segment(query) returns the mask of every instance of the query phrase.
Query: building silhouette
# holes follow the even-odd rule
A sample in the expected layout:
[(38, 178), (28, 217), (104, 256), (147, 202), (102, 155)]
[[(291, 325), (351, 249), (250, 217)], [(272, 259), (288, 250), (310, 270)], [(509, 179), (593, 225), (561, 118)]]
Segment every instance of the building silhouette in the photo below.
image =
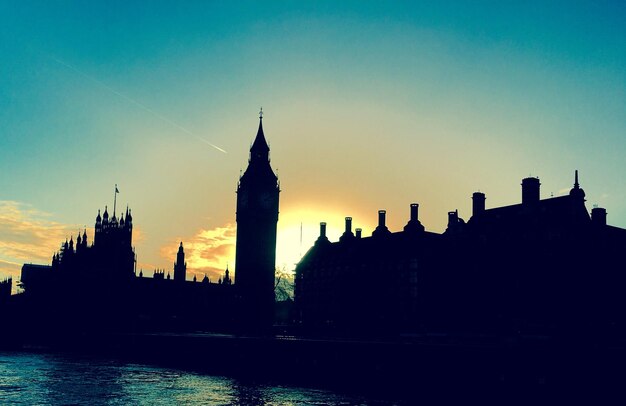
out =
[(273, 322), (275, 297), (274, 291), (276, 243), (279, 197), (280, 188), (277, 178), (270, 165), (269, 148), (263, 130), (261, 110), (257, 134), (251, 147), (248, 167), (239, 181), (237, 189), (237, 211), (236, 216), (237, 228), (235, 284), (241, 299), (241, 315), (247, 325), (265, 329), (271, 327)]
[[(296, 267), (295, 296), (296, 323), (302, 334), (376, 337), (431, 333), (509, 336), (524, 335), (574, 337), (626, 337), (626, 269), (623, 252), (626, 245), (626, 230), (608, 225), (606, 209), (594, 207), (589, 214), (576, 170), (573, 188), (568, 195), (541, 199), (539, 178), (523, 178), (521, 203), (487, 209), (485, 192), (472, 193), (472, 216), (465, 222), (456, 210), (447, 212), (448, 224), (443, 234), (427, 231), (419, 218), (419, 204), (410, 204), (407, 223), (400, 232), (387, 228), (387, 211), (378, 210), (378, 224), (371, 236), (364, 236), (360, 228), (353, 229), (353, 217), (345, 217), (345, 230), (337, 242), (328, 241), (325, 223), (320, 223), (320, 236)], [(0, 302), (9, 302), (22, 329), (33, 336), (61, 331), (151, 331), (155, 330), (251, 332), (264, 335), (273, 327), (275, 310), (275, 260), (280, 184), (270, 165), (270, 150), (264, 134), (261, 113), (257, 134), (251, 146), (248, 167), (238, 181), (236, 215), (237, 229), (235, 277), (233, 282), (228, 266), (216, 282), (206, 276), (188, 281), (183, 241), (179, 244), (172, 270), (154, 269), (150, 278), (136, 268), (136, 254), (132, 243), (133, 217), (129, 207), (117, 218), (115, 207), (111, 216), (107, 207), (96, 215), (93, 240), (89, 241), (86, 230), (65, 240), (49, 265), (24, 264), (20, 284), (24, 292), (10, 297), (11, 280), (0, 282)]]
[(181, 241), (178, 249), (176, 262), (174, 264), (174, 280), (180, 282), (186, 281), (186, 274), (187, 264), (185, 261), (185, 255), (182, 241)]
[[(68, 331), (103, 330), (113, 331), (142, 330), (195, 330), (264, 332), (272, 327), (274, 310), (274, 276), (279, 184), (269, 164), (269, 148), (263, 132), (261, 115), (257, 135), (251, 147), (248, 168), (239, 180), (237, 191), (237, 265), (236, 280), (234, 284), (228, 266), (217, 281), (211, 281), (207, 275), (200, 281), (194, 276), (193, 281), (188, 280), (183, 241), (179, 245), (172, 271), (156, 268), (150, 277), (145, 276), (143, 269), (137, 272), (135, 250), (132, 244), (133, 217), (129, 208), (118, 218), (115, 211), (110, 215), (106, 206), (95, 218), (93, 243), (89, 243), (86, 230), (65, 241), (58, 252), (54, 253), (50, 265), (25, 264), (22, 268), (20, 286), (24, 292), (13, 298), (27, 329), (36, 334), (62, 330)], [(0, 301), (10, 296), (11, 281), (0, 282)]]
[(460, 218), (457, 210), (448, 212), (448, 228), (441, 234), (425, 231), (418, 218), (418, 204), (411, 204), (409, 221), (401, 232), (390, 232), (385, 224), (386, 211), (378, 211), (379, 223), (370, 238), (351, 234), (352, 218), (346, 218), (346, 230), (338, 242), (330, 243), (325, 234), (326, 223), (320, 224), (320, 236), (296, 268), (295, 301), (303, 330), (315, 334), (380, 335), (427, 332), (466, 333), (509, 335), (523, 334), (556, 335), (581, 338), (590, 334), (611, 337), (624, 334), (626, 328), (625, 307), (626, 269), (623, 251), (626, 246), (626, 230), (606, 224), (606, 209), (594, 207), (590, 216), (585, 206), (585, 193), (579, 184), (576, 170), (574, 186), (568, 195), (540, 200), (540, 180), (532, 177), (522, 180), (522, 203), (487, 209), (485, 193), (477, 192), (472, 195), (472, 217), (466, 222)]
[(8, 301), (11, 295), (12, 285), (12, 278), (7, 278), (3, 280), (0, 280), (0, 303), (4, 303)]

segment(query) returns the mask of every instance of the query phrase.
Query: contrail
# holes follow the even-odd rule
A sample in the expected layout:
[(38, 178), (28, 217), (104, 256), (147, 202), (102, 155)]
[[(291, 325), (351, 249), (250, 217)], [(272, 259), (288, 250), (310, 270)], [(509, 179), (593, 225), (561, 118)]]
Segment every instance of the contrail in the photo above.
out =
[(171, 120), (159, 114), (145, 105), (121, 93), (99, 80), (83, 72), (71, 65), (55, 57), (51, 56), (53, 60), (78, 74), (98, 84), (112, 93), (133, 104), (163, 121), (177, 128), (183, 132), (207, 144), (217, 150), (223, 153), (227, 153), (227, 151), (208, 141), (196, 135), (186, 128)]

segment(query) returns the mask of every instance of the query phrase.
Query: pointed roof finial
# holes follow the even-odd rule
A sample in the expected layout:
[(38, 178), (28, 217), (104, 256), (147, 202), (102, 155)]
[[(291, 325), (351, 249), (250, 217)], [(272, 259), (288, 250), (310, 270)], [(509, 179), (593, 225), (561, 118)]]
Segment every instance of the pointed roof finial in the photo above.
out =
[(578, 197), (584, 199), (585, 195), (585, 194), (584, 190), (580, 187), (578, 179), (578, 170), (575, 170), (575, 182), (573, 187), (570, 191), (570, 196), (573, 196)]
[(250, 151), (255, 153), (250, 157), (253, 157), (259, 153), (266, 157), (266, 156), (269, 151), (269, 147), (265, 138), (263, 128), (262, 120), (263, 116), (263, 112), (261, 107), (259, 114), (259, 120), (260, 118), (257, 134), (253, 143), (250, 149)]

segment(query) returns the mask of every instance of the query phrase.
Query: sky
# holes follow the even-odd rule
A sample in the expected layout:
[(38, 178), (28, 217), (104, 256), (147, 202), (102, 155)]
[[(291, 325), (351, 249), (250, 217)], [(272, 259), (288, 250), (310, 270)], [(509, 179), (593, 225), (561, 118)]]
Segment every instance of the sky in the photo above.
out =
[(346, 215), (368, 236), (376, 225), (378, 209), (387, 209), (387, 225), (396, 232), (408, 221), (410, 203), (419, 203), (419, 218), (428, 231), (444, 232), (448, 211), (458, 209), (462, 219), (471, 217), (471, 193), (479, 190), (487, 194), (487, 208), (520, 203), (522, 177), (539, 176), (542, 198), (563, 195), (572, 187), (574, 170), (578, 168), (589, 211), (594, 204), (607, 209), (609, 224), (626, 228), (626, 23), (626, 3), (617, 1), (413, 2), (379, 1), (158, 2), (124, 1), (0, 1), (0, 278), (19, 275), (22, 263), (47, 263), (63, 241), (86, 227), (91, 241), (97, 210), (113, 206), (114, 188), (118, 184), (117, 209), (132, 208), (138, 266), (148, 277), (155, 268), (171, 271), (180, 240), (187, 251), (188, 277), (208, 275), (215, 281), (227, 266), (234, 268), (236, 186), (258, 126), (258, 111), (263, 106), (265, 134), (271, 149), (271, 163), (281, 183), (276, 266), (289, 271), (317, 238), (320, 221), (328, 222), (328, 238), (337, 240)]

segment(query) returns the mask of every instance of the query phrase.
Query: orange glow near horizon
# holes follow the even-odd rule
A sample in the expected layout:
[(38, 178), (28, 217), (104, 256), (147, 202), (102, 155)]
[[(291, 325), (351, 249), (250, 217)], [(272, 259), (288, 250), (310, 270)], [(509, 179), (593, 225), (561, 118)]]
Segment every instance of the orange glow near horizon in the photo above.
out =
[[(292, 271), (302, 257), (314, 243), (319, 236), (319, 222), (327, 222), (326, 234), (330, 241), (337, 241), (344, 231), (345, 219), (350, 210), (331, 210), (308, 203), (281, 211), (278, 224), (277, 251), (276, 261), (277, 267)], [(353, 217), (353, 233), (356, 228), (363, 228), (363, 235), (368, 235), (373, 229), (371, 222), (361, 222), (362, 216)]]

